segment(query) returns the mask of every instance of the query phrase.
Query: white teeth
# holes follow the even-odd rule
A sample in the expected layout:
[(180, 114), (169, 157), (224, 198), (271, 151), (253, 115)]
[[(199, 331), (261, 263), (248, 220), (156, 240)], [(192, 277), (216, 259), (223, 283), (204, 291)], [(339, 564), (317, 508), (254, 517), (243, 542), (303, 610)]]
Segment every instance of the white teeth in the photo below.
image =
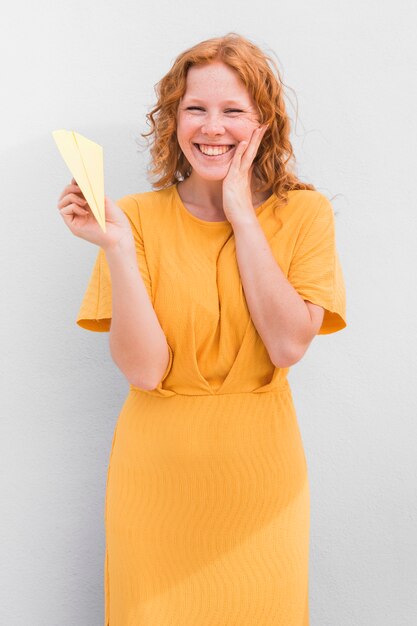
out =
[(198, 146), (201, 152), (207, 155), (213, 156), (218, 155), (224, 154), (230, 150), (232, 146), (211, 146), (200, 144)]

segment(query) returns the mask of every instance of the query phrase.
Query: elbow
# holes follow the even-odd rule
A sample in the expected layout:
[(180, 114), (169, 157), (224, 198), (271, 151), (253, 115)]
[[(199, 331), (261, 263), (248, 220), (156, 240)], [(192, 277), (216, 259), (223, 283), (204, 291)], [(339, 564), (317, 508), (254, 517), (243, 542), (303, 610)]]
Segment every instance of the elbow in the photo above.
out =
[(161, 380), (161, 376), (159, 376), (159, 372), (156, 374), (152, 374), (148, 371), (146, 375), (143, 371), (141, 376), (136, 373), (136, 376), (132, 377), (129, 381), (133, 386), (139, 389), (146, 391), (151, 391), (157, 388)]
[(279, 358), (281, 359), (276, 359), (272, 360), (271, 358), (273, 364), (275, 368), (282, 369), (288, 368), (294, 365), (299, 359), (289, 359)]
[(146, 377), (137, 375), (134, 381), (130, 381), (133, 386), (146, 391), (152, 391), (158, 387), (167, 374), (167, 370), (170, 363), (170, 350), (166, 347), (160, 363), (156, 365), (154, 361), (152, 365), (153, 375), (150, 374), (150, 367), (148, 370), (148, 374)]
[(135, 379), (130, 379), (129, 382), (132, 386), (140, 390), (147, 391), (151, 391), (156, 388), (156, 385), (151, 384), (149, 381), (143, 381), (143, 379), (139, 380)]
[(144, 379), (143, 377), (139, 379), (137, 377), (135, 378), (129, 379), (129, 383), (136, 388), (140, 390), (149, 391), (151, 391), (157, 388), (160, 382), (159, 378), (155, 383), (155, 379), (151, 380), (152, 379)]
[(314, 328), (309, 327), (303, 334), (298, 336), (298, 338), (286, 343), (285, 345), (280, 345), (278, 350), (276, 346), (274, 346), (274, 350), (271, 350), (270, 355), (272, 354), (274, 358), (271, 355), (271, 360), (276, 368), (287, 368), (299, 362), (303, 357), (320, 327), (318, 319)]
[(151, 376), (147, 372), (147, 368), (142, 368), (138, 373), (137, 367), (133, 368), (131, 364), (124, 361), (115, 354), (113, 350), (111, 350), (111, 354), (113, 361), (121, 372), (122, 372), (130, 385), (141, 390), (150, 391), (155, 388)]
[(155, 385), (148, 379), (143, 376), (139, 377), (137, 375), (133, 376), (125, 374), (126, 377), (130, 385), (140, 390), (150, 391), (155, 388)]
[(272, 362), (276, 368), (288, 368), (292, 366), (301, 360), (306, 351), (307, 347), (301, 346), (292, 346), (285, 351), (281, 351), (278, 355), (273, 355), (273, 358), (271, 357)]

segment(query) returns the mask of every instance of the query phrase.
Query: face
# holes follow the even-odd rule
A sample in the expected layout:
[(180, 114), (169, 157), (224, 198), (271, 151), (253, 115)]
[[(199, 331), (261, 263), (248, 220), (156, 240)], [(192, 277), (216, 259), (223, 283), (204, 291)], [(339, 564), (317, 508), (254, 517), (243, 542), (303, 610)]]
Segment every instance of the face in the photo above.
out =
[(227, 174), (230, 162), (239, 142), (244, 140), (249, 141), (255, 128), (259, 127), (259, 119), (256, 105), (235, 71), (220, 61), (202, 66), (192, 66), (187, 73), (186, 91), (179, 104), (177, 116), (177, 136), (180, 147), (195, 173), (207, 180), (222, 180)]

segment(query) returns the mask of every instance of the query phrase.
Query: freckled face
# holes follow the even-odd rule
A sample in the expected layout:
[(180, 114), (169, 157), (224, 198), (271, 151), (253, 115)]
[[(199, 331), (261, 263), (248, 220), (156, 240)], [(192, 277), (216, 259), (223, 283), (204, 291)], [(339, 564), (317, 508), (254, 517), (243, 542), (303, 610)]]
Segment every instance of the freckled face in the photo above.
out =
[(187, 73), (186, 91), (179, 104), (177, 115), (177, 138), (182, 151), (195, 172), (206, 180), (222, 180), (227, 174), (230, 162), (237, 146), (240, 141), (249, 141), (255, 128), (260, 125), (256, 105), (235, 71), (222, 62), (214, 62), (201, 66), (192, 66)]

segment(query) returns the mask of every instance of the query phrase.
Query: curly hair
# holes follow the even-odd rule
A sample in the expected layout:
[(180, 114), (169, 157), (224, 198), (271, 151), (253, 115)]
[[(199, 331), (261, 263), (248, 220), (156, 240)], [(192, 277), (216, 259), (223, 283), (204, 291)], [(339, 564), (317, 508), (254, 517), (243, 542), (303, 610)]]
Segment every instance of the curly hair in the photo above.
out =
[(284, 99), (283, 83), (275, 61), (249, 40), (234, 32), (230, 32), (224, 36), (205, 40), (182, 52), (176, 59), (170, 70), (154, 87), (158, 102), (146, 116), (151, 129), (148, 133), (140, 133), (145, 139), (153, 135), (150, 148), (151, 162), (148, 172), (150, 178), (157, 177), (152, 183), (153, 188), (159, 189), (172, 185), (190, 175), (191, 167), (180, 147), (177, 138), (177, 111), (180, 100), (185, 93), (187, 73), (190, 67), (217, 61), (221, 61), (236, 71), (257, 106), (260, 124), (269, 124), (253, 163), (253, 173), (260, 184), (256, 191), (271, 191), (281, 200), (286, 200), (286, 195), (289, 190), (300, 189), (316, 190), (312, 184), (301, 182), (292, 170), (296, 160), (290, 140), (290, 121), (287, 115)]

